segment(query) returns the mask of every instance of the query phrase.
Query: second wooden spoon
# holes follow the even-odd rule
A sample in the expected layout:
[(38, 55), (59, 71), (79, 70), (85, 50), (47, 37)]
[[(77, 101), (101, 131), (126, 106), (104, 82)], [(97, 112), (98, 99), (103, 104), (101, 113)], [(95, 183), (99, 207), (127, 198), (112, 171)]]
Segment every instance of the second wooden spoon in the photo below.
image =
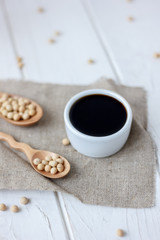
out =
[[(27, 99), (33, 104), (36, 106), (36, 114), (30, 118), (26, 120), (22, 120), (16, 121), (9, 119), (3, 116), (1, 112), (0, 114), (0, 118), (1, 118), (14, 125), (21, 126), (29, 126), (34, 124), (39, 121), (42, 117), (43, 115), (43, 111), (40, 105), (33, 101), (27, 98), (24, 97), (23, 98)], [(23, 96), (12, 95), (14, 94), (9, 94), (9, 96), (13, 97), (15, 96), (19, 98), (20, 98)], [(0, 97), (5, 93), (0, 92)]]

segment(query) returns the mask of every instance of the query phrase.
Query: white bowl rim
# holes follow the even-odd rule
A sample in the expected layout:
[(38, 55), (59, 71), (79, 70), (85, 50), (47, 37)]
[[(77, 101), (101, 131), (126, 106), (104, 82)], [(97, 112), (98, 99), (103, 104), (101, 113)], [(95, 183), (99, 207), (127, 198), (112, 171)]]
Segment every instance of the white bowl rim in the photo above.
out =
[[(86, 140), (92, 141), (98, 140), (102, 141), (107, 140), (109, 141), (123, 135), (131, 126), (132, 120), (132, 111), (130, 106), (126, 99), (117, 93), (110, 90), (102, 89), (92, 89), (88, 90), (82, 91), (70, 98), (70, 99), (67, 103), (64, 110), (64, 120), (66, 125), (70, 130), (72, 133)], [(85, 134), (76, 129), (72, 124), (69, 117), (69, 113), (72, 106), (77, 100), (85, 96), (93, 95), (94, 94), (102, 94), (114, 98), (123, 104), (126, 110), (127, 114), (127, 119), (124, 125), (120, 130), (113, 134), (105, 136), (93, 136)]]

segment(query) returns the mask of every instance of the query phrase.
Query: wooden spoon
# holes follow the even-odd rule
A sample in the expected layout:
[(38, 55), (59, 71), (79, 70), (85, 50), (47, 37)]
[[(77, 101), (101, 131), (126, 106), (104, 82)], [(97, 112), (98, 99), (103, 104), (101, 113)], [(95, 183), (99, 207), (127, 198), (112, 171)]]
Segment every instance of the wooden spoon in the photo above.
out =
[(9, 144), (11, 148), (13, 148), (17, 150), (25, 153), (35, 171), (36, 171), (40, 174), (48, 178), (53, 178), (58, 179), (56, 178), (61, 178), (68, 174), (70, 170), (70, 165), (68, 161), (63, 157), (59, 155), (64, 161), (64, 171), (62, 172), (57, 173), (54, 175), (50, 173), (43, 171), (38, 170), (36, 166), (33, 164), (33, 160), (36, 158), (38, 158), (42, 160), (46, 158), (45, 157), (49, 155), (49, 156), (53, 156), (54, 153), (52, 152), (45, 151), (41, 150), (37, 150), (32, 148), (28, 145), (24, 143), (17, 142), (12, 136), (2, 132), (0, 132), (0, 140), (5, 141)]
[[(39, 121), (42, 117), (43, 115), (43, 111), (39, 104), (38, 104), (35, 102), (29, 99), (28, 99), (30, 102), (36, 106), (36, 114), (30, 118), (26, 120), (22, 120), (16, 121), (9, 119), (3, 116), (1, 112), (0, 114), (0, 118), (1, 118), (12, 124), (19, 126), (29, 126), (34, 124)], [(9, 94), (9, 96), (14, 97), (15, 97), (15, 96), (19, 98), (23, 96), (12, 95), (14, 94)], [(4, 93), (0, 92), (0, 99)], [(26, 99), (28, 98), (22, 97)]]

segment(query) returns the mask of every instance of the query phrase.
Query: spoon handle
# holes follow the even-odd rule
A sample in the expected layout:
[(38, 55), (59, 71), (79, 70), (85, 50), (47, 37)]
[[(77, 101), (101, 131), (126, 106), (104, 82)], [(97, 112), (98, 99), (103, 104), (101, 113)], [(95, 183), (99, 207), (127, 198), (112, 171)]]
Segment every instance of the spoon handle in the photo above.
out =
[(24, 153), (25, 153), (29, 160), (31, 161), (31, 159), (33, 155), (37, 150), (36, 150), (32, 148), (28, 145), (24, 143), (22, 143), (15, 141), (15, 140), (11, 135), (1, 132), (0, 133), (0, 140), (5, 141), (9, 144), (11, 148), (15, 149)]

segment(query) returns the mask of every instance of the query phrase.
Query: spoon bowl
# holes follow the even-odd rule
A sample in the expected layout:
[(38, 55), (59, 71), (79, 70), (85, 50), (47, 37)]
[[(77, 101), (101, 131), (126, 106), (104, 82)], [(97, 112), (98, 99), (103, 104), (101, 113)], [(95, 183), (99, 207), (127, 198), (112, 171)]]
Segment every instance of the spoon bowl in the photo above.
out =
[[(15, 121), (7, 118), (3, 116), (1, 112), (0, 113), (0, 118), (1, 118), (10, 123), (17, 126), (29, 126), (34, 124), (39, 121), (42, 117), (43, 115), (43, 111), (40, 105), (30, 99), (23, 97), (24, 98), (30, 101), (30, 103), (34, 104), (36, 107), (36, 114), (30, 118), (26, 120), (21, 120)], [(22, 98), (22, 96), (15, 95), (11, 94), (8, 95), (11, 97), (15, 97)], [(0, 99), (4, 93), (2, 92), (0, 92)]]
[(57, 174), (52, 174), (49, 172), (42, 171), (38, 170), (36, 165), (34, 165), (33, 160), (36, 158), (38, 158), (42, 160), (45, 159), (46, 156), (51, 156), (55, 155), (55, 153), (43, 150), (39, 150), (31, 148), (30, 146), (24, 143), (17, 142), (12, 136), (2, 132), (0, 132), (0, 140), (5, 141), (13, 148), (17, 150), (25, 153), (27, 157), (35, 171), (44, 176), (48, 178), (56, 179), (61, 178), (65, 176), (69, 173), (70, 169), (70, 164), (67, 159), (66, 159), (58, 154), (59, 157), (63, 159), (64, 163), (64, 171), (56, 173)]
[(34, 165), (33, 160), (36, 158), (38, 158), (42, 160), (43, 158), (44, 160), (46, 156), (53, 156), (55, 153), (52, 152), (39, 150), (40, 151), (35, 152), (33, 156), (32, 157), (31, 161), (30, 161), (33, 168), (40, 174), (48, 178), (61, 178), (65, 176), (69, 173), (70, 169), (70, 165), (68, 161), (63, 157), (59, 155), (58, 155), (62, 160), (63, 158), (64, 164), (64, 171), (60, 172), (59, 172), (54, 175), (49, 172), (41, 171), (37, 169), (36, 165)]

